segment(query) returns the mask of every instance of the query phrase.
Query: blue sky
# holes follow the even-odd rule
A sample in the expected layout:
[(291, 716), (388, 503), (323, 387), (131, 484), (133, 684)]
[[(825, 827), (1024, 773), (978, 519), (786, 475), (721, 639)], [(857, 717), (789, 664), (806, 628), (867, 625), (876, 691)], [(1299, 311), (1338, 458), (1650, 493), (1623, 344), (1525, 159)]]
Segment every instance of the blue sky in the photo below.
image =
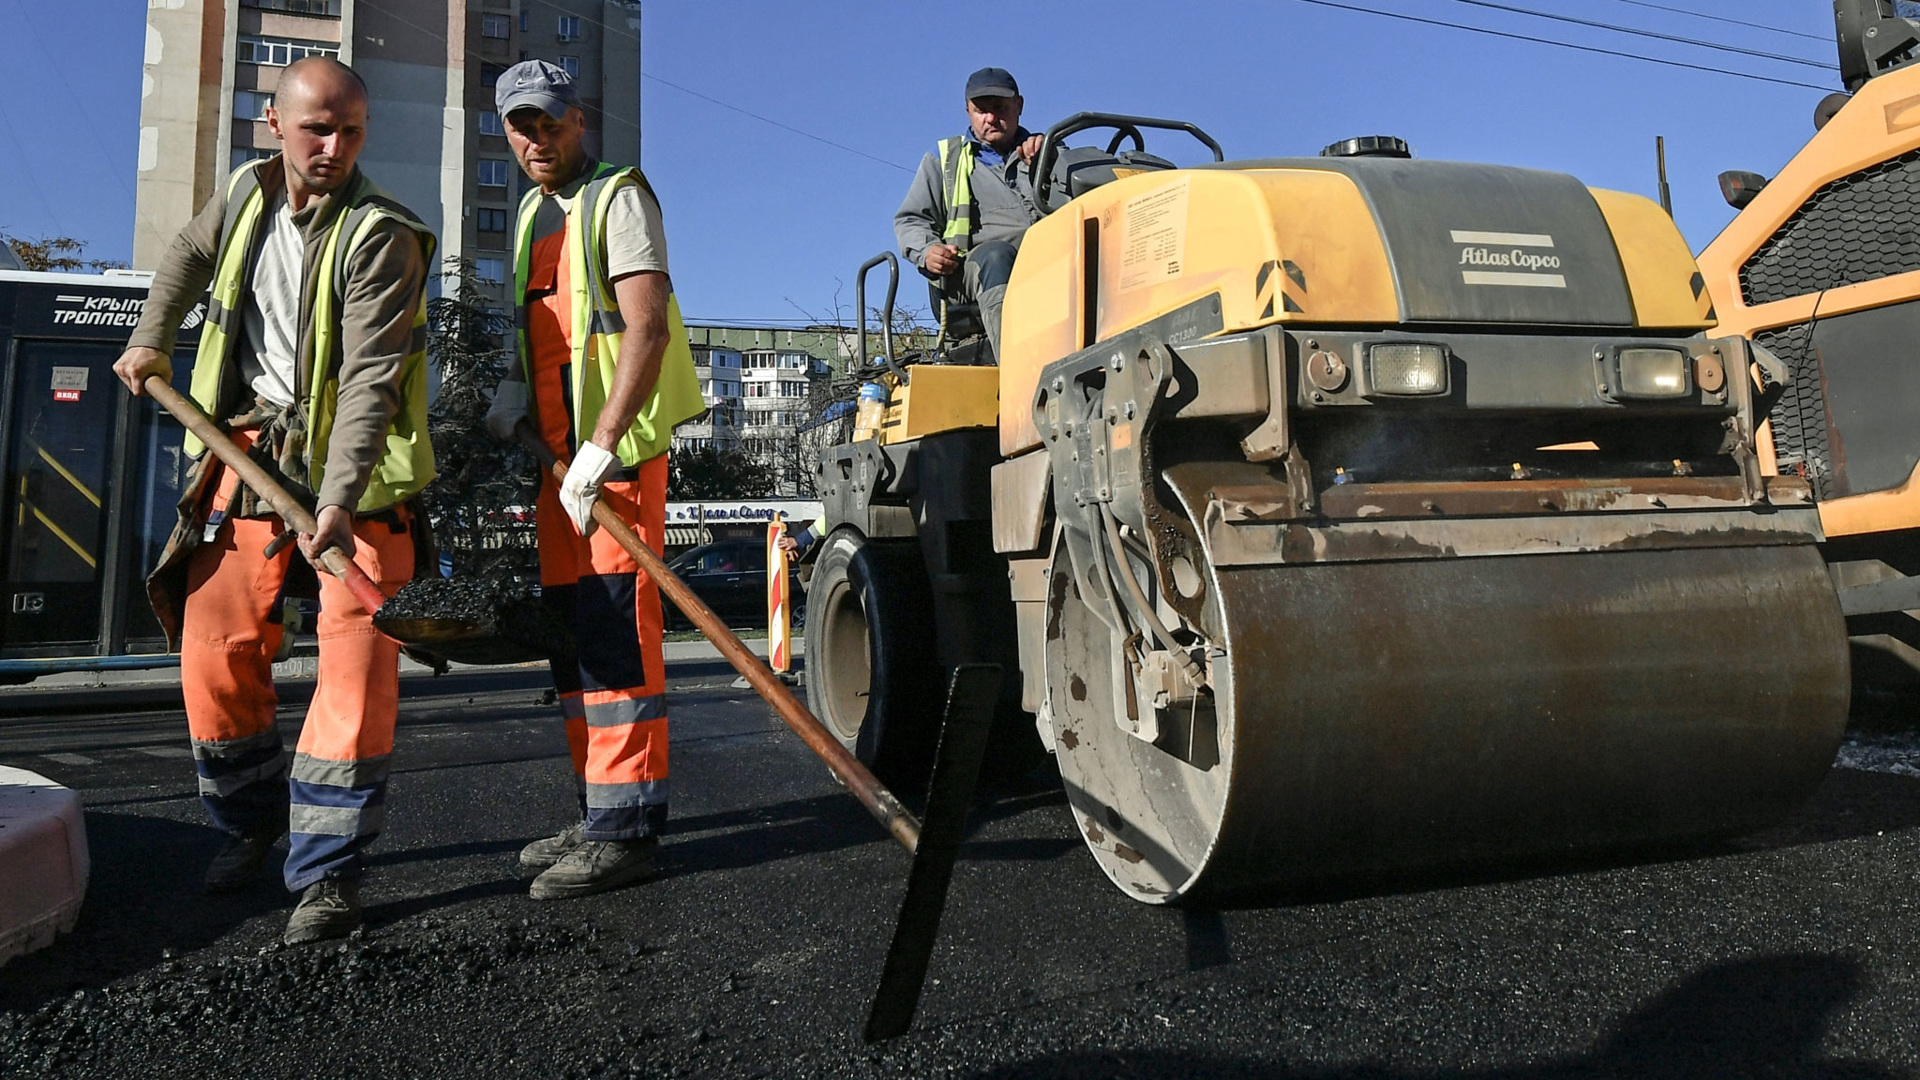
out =
[[(1419, 157), (1496, 162), (1572, 172), (1591, 185), (1654, 194), (1654, 136), (1666, 135), (1676, 220), (1697, 251), (1732, 217), (1714, 182), (1724, 168), (1774, 173), (1812, 133), (1811, 112), (1825, 91), (1731, 77), (1729, 70), (1838, 89), (1835, 71), (1535, 18), (1459, 0), (1341, 0), (1347, 4), (1714, 68), (1697, 71), (1433, 26), (1292, 0), (1032, 3), (973, 0), (966, 5), (822, 0), (647, 0), (643, 16), (643, 164), (664, 205), (677, 294), (690, 319), (789, 321), (851, 308), (853, 267), (892, 243), (890, 219), (919, 157), (940, 137), (960, 131), (963, 79), (977, 65), (1005, 65), (1022, 81), (1030, 127), (1085, 109), (1187, 118), (1210, 131), (1234, 158), (1310, 154), (1339, 137), (1387, 132), (1409, 140)], [(134, 0), (0, 1), (0, 231), (26, 236), (75, 235), (100, 259), (129, 257), (145, 5)], [(1833, 65), (1830, 0), (1502, 0), (1507, 5)], [(1199, 148), (1172, 140), (1148, 146), (1193, 161)], [(955, 33), (952, 13), (967, 10), (978, 31)], [(1679, 8), (1731, 21), (1712, 21), (1661, 9)]]

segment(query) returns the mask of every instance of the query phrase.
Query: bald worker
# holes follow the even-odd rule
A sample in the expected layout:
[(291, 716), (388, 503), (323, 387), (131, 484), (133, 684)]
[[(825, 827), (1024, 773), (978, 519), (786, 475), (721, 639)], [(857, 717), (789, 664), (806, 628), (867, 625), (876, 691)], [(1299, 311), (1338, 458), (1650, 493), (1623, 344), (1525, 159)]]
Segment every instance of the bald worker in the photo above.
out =
[[(209, 287), (211, 305), (191, 371), (191, 397), (317, 516), (316, 533), (293, 538), (308, 564), (332, 546), (347, 552), (390, 595), (413, 575), (426, 527), (409, 502), (435, 475), (427, 428), (424, 283), (435, 239), (418, 218), (373, 184), (354, 166), (367, 130), (367, 90), (357, 74), (333, 59), (309, 57), (285, 68), (266, 118), (281, 153), (240, 166), (173, 243), (157, 269), (142, 319), (114, 370), (137, 397), (150, 374), (171, 380), (174, 329)], [(284, 883), (301, 896), (283, 936), (291, 944), (345, 936), (358, 926), (363, 849), (381, 830), (397, 706), (398, 645), (374, 630), (370, 614), (336, 578), (319, 574), (319, 667), (314, 694), (290, 763), (276, 725), (271, 663), (281, 640), (283, 599), (315, 578), (281, 539), (288, 527), (263, 499), (189, 436), (185, 450), (197, 456), (179, 505), (179, 520), (148, 586), (170, 643), (179, 648), (186, 711), (202, 801), (227, 840), (206, 874), (209, 891), (236, 890), (256, 880), (275, 841), (290, 835)]]

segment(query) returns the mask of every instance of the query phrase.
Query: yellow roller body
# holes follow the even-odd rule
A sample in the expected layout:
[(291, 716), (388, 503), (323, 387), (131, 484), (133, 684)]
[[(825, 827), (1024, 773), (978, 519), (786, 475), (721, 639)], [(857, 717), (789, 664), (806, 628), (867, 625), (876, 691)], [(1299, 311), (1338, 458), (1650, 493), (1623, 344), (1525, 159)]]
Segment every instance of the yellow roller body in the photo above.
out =
[(1438, 866), (1727, 835), (1777, 820), (1812, 791), (1830, 766), (1848, 712), (1846, 623), (1819, 552), (1820, 518), (1806, 481), (1762, 473), (1753, 437), (1762, 406), (1748, 341), (1723, 334), (1683, 238), (1655, 204), (1556, 173), (1372, 154), (1108, 172), (1032, 227), (1022, 241), (1004, 303), (997, 370), (913, 367), (891, 434), (834, 450), (820, 472), (834, 558), (808, 618), (816, 704), (847, 743), (889, 767), (931, 745), (924, 668), (990, 659), (1012, 669), (995, 732), (1040, 730), (1056, 755), (1078, 826), (1105, 873), (1129, 896), (1152, 903), (1404, 874)]
[(1830, 539), (1920, 529), (1920, 438), (1913, 437), (1912, 403), (1920, 393), (1920, 369), (1910, 362), (1911, 344), (1920, 329), (1920, 264), (1906, 241), (1920, 203), (1920, 67), (1905, 67), (1868, 80), (1698, 256), (1704, 284), (1724, 329), (1752, 337), (1778, 355), (1794, 378), (1758, 435), (1758, 451), (1765, 471), (1806, 477), (1820, 499), (1823, 528)]
[[(1846, 626), (1819, 552), (1819, 518), (1804, 483), (1765, 479), (1751, 450), (1757, 398), (1745, 341), (1704, 335), (1716, 319), (1683, 239), (1655, 204), (1555, 174), (1447, 162), (1253, 162), (1130, 177), (1085, 194), (1029, 232), (1007, 298), (1001, 378), (1001, 453), (1043, 449), (1055, 522), (1043, 593), (1022, 592), (1022, 667), (1041, 670), (1045, 720), (1082, 834), (1109, 877), (1130, 895), (1149, 902), (1416, 871), (1434, 866), (1723, 835), (1777, 820), (1818, 785), (1837, 749), (1849, 702)], [(1004, 550), (1015, 553), (1035, 537), (1030, 510), (1002, 505)], [(997, 501), (1034, 491), (1032, 466), (1004, 472)]]

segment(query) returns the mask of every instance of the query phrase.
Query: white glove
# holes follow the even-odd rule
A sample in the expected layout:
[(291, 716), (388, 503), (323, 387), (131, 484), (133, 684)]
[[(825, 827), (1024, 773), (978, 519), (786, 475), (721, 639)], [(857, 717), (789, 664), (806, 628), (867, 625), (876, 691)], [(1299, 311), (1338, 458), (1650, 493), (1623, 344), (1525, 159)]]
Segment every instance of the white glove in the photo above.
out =
[(600, 485), (605, 478), (621, 466), (618, 457), (592, 442), (582, 442), (560, 487), (558, 495), (560, 503), (583, 537), (590, 535), (597, 526), (592, 516), (593, 507), (598, 498)]
[(528, 416), (528, 387), (525, 381), (503, 379), (494, 390), (490, 407), (484, 419), (485, 428), (497, 440), (510, 441), (519, 422)]

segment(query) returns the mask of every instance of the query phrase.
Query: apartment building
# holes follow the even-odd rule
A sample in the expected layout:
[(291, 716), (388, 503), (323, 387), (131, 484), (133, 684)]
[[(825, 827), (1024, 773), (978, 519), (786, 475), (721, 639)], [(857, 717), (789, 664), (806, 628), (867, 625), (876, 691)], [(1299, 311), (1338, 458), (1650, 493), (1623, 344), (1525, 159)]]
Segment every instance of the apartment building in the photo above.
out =
[(846, 332), (830, 326), (800, 330), (692, 325), (687, 328), (703, 396), (711, 411), (702, 422), (684, 424), (676, 429), (673, 447), (733, 450), (745, 444), (763, 447), (790, 442), (798, 429), (827, 405), (832, 378), (844, 368)]
[(693, 345), (692, 352), (702, 396), (710, 412), (702, 419), (680, 425), (676, 430), (671, 445), (676, 449), (715, 449), (726, 451), (737, 449), (739, 442), (738, 422), (743, 396), (743, 356), (739, 351), (723, 347)]
[(639, 163), (641, 4), (636, 0), (155, 0), (149, 5), (136, 191), (135, 269), (153, 269), (170, 241), (236, 165), (278, 149), (264, 119), (285, 66), (306, 55), (329, 55), (352, 65), (369, 84), (371, 131), (359, 161), (365, 171), (436, 230), (440, 256), (471, 259), (480, 280), (504, 307), (511, 268), (511, 217), (525, 186), (492, 103), (498, 73), (521, 59), (539, 58), (564, 66), (576, 76), (586, 116), (588, 150), (606, 160)]

